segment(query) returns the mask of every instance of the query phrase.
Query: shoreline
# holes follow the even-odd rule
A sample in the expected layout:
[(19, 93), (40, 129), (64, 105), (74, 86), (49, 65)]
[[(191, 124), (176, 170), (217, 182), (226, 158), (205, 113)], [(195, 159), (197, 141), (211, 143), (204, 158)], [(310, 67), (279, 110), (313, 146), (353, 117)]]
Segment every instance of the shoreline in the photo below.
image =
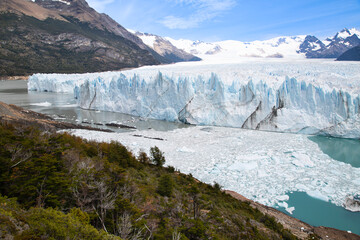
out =
[(290, 216), (274, 208), (270, 207), (264, 205), (249, 199), (236, 192), (229, 190), (224, 190), (224, 192), (241, 201), (250, 202), (250, 206), (254, 207), (263, 213), (273, 217), (287, 229), (293, 234), (300, 239), (308, 239), (314, 234), (322, 238), (322, 239), (343, 240), (349, 239), (352, 240), (360, 240), (360, 236), (356, 234), (341, 230), (333, 228), (321, 226), (317, 227), (313, 226), (302, 221), (296, 218)]
[(0, 76), (0, 81), (6, 81), (21, 80), (29, 80), (27, 79), (31, 76), (2, 76), (1, 78)]

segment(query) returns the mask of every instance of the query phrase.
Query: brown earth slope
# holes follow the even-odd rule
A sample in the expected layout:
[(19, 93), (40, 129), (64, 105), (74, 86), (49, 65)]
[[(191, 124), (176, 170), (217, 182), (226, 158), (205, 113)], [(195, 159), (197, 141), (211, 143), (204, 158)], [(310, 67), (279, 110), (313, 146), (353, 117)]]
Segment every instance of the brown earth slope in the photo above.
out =
[(84, 129), (111, 132), (110, 130), (94, 128), (65, 122), (61, 122), (57, 121), (50, 117), (46, 115), (29, 110), (24, 109), (15, 105), (9, 105), (0, 101), (0, 121), (5, 122), (15, 123), (19, 123), (26, 126), (35, 126), (47, 131), (54, 131), (64, 129)]

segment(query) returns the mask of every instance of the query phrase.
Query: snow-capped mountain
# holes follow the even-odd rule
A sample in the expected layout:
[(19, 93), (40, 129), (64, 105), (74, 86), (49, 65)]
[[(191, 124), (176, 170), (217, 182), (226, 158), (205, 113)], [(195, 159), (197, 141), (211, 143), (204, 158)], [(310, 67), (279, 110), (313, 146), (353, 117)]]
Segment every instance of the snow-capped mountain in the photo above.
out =
[(343, 53), (350, 49), (359, 45), (360, 43), (360, 32), (354, 28), (350, 29), (350, 30), (345, 28), (341, 32), (336, 33), (334, 37), (328, 38), (323, 41), (320, 40), (314, 36), (307, 36), (304, 42), (300, 46), (299, 53), (304, 53), (307, 58), (337, 58)]
[(141, 39), (145, 44), (151, 48), (157, 53), (165, 58), (170, 60), (172, 62), (193, 61), (198, 61), (202, 60), (200, 58), (195, 56), (190, 53), (176, 47), (168, 40), (164, 38), (157, 35), (135, 31), (128, 29), (128, 31), (132, 33)]
[[(349, 49), (354, 47), (360, 44), (360, 31), (354, 28), (350, 29), (345, 29), (322, 41), (316, 37), (311, 35), (285, 36), (278, 37), (262, 41), (244, 42), (232, 40), (225, 41), (211, 42), (195, 41), (184, 39), (177, 40), (169, 37), (161, 37), (150, 34), (136, 34), (146, 44), (162, 55), (156, 48), (162, 49), (157, 42), (162, 41), (172, 45), (179, 49), (196, 56), (204, 60), (220, 62), (233, 60), (237, 58), (248, 57), (275, 58), (336, 58)], [(169, 47), (167, 54), (171, 53)]]
[(221, 59), (223, 60), (228, 59), (232, 59), (240, 57), (262, 57), (279, 58), (288, 57), (286, 58), (295, 57), (299, 57), (297, 50), (299, 46), (304, 40), (306, 36), (297, 36), (293, 37), (277, 37), (269, 40), (263, 41), (244, 42), (231, 40), (208, 43), (199, 41), (179, 40), (175, 40), (171, 38), (165, 38), (177, 47), (193, 54), (203, 59), (210, 60)]

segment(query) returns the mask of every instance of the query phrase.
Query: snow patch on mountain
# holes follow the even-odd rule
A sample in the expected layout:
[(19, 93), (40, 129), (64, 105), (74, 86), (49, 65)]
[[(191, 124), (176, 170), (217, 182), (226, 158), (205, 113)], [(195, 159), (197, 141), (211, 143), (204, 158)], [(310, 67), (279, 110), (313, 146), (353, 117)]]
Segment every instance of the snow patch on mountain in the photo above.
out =
[(216, 59), (220, 62), (225, 59), (231, 59), (245, 57), (279, 58), (304, 58), (304, 55), (297, 53), (300, 45), (304, 40), (306, 36), (298, 36), (294, 37), (279, 37), (264, 41), (243, 42), (231, 40), (209, 43), (199, 41), (181, 40), (177, 40), (170, 38), (165, 38), (178, 48), (193, 54), (205, 60), (210, 60), (215, 61)]

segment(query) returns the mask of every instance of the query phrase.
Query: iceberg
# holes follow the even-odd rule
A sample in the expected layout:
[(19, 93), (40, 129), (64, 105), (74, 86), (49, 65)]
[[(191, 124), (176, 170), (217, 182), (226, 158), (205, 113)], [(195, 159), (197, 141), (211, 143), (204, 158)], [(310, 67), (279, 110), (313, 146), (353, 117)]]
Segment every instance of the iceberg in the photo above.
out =
[(228, 64), (190, 63), (185, 63), (163, 66), (150, 66), (124, 71), (87, 74), (62, 75), (58, 74), (36, 74), (30, 77), (28, 85), (28, 90), (64, 92), (73, 92), (79, 106), (86, 109), (113, 111), (149, 118), (171, 121), (179, 121), (192, 124), (234, 127), (249, 129), (284, 132), (328, 135), (349, 138), (360, 138), (360, 64), (355, 62), (346, 63), (329, 61), (305, 60), (292, 61), (284, 60), (263, 60)]

